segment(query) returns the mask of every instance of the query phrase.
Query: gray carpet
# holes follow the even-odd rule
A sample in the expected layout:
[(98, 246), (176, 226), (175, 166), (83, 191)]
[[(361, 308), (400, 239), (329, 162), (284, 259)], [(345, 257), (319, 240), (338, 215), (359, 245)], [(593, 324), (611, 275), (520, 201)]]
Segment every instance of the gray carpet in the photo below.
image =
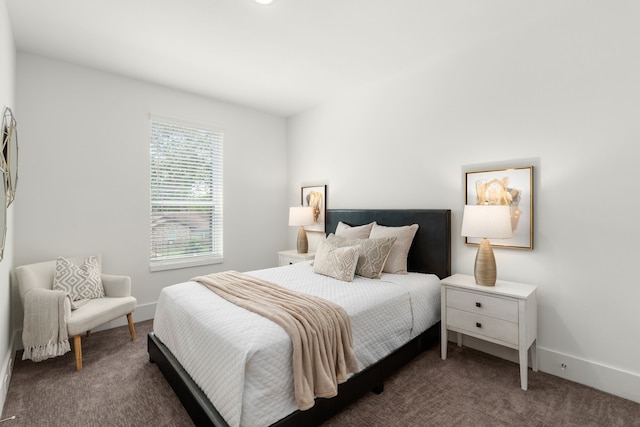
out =
[[(519, 389), (518, 365), (473, 350), (450, 345), (447, 362), (440, 359), (438, 346), (422, 354), (385, 383), (385, 392), (379, 395), (368, 394), (326, 423), (323, 427), (358, 426), (635, 426), (640, 426), (640, 404), (620, 398), (543, 373), (529, 371), (529, 390), (525, 392)], [(84, 368), (76, 373), (73, 353), (38, 363), (20, 360), (21, 351), (17, 356), (2, 418), (15, 415), (17, 419), (1, 423), (1, 427), (36, 426), (193, 426), (189, 417), (155, 365), (149, 363), (146, 348), (146, 335), (152, 328), (152, 321), (136, 323), (138, 341), (130, 342), (127, 326), (97, 333), (83, 340)]]
[(439, 346), (432, 348), (415, 359), (385, 383), (384, 391), (381, 395), (369, 394), (323, 425), (323, 427), (354, 426), (529, 426), (640, 426), (640, 404), (541, 372), (528, 371), (528, 391), (520, 390), (519, 365), (467, 348), (460, 348), (449, 342), (447, 361), (440, 359)]
[(75, 372), (75, 358), (73, 350), (63, 356), (36, 363), (21, 360), (22, 351), (17, 354), (11, 381), (3, 412), (3, 418), (15, 415), (17, 420), (4, 422), (1, 427), (31, 426), (194, 426), (188, 415), (156, 366), (148, 361), (146, 346), (146, 335), (152, 328), (152, 321), (136, 323), (137, 340), (132, 343), (127, 326), (94, 333), (88, 338), (82, 338), (83, 368), (81, 372)]

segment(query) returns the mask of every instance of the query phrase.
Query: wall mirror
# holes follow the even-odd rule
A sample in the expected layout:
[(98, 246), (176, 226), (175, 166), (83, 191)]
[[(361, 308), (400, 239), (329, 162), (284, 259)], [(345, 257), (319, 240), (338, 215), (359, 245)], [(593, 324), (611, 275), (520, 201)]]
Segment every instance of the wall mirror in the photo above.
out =
[(5, 171), (0, 172), (2, 176), (0, 180), (0, 190), (2, 190), (2, 193), (0, 193), (0, 203), (2, 203), (0, 206), (0, 262), (3, 258), (6, 238), (7, 223), (6, 194), (7, 196), (6, 185), (7, 180)]
[(7, 207), (12, 203), (15, 197), (18, 175), (18, 140), (16, 122), (15, 118), (11, 109), (6, 106), (3, 111), (2, 127), (0, 129), (2, 133), (2, 152), (3, 156), (0, 166), (4, 172), (5, 190), (5, 201), (4, 205)]
[(17, 183), (18, 147), (16, 121), (11, 108), (5, 107), (2, 113), (2, 123), (0, 127), (0, 192), (0, 262), (3, 258), (6, 238), (7, 209), (15, 197), (15, 192)]

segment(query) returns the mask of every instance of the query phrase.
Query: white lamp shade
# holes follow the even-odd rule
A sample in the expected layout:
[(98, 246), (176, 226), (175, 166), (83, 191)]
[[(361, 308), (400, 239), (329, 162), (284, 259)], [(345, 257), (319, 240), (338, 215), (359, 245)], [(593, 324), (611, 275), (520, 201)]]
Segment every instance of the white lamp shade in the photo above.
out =
[(302, 226), (311, 225), (314, 223), (313, 212), (313, 207), (290, 207), (289, 216), (289, 226)]
[(510, 207), (505, 205), (465, 205), (463, 215), (461, 235), (466, 237), (487, 238), (508, 238), (512, 237), (512, 233), (510, 213)]

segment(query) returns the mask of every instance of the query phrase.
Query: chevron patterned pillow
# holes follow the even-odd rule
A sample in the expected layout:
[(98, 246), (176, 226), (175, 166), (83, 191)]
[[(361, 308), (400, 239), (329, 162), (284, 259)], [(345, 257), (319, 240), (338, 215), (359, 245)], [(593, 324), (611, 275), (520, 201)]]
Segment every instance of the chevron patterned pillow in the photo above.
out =
[(56, 290), (61, 290), (68, 293), (73, 301), (84, 299), (100, 298), (105, 296), (104, 289), (101, 280), (101, 273), (98, 261), (95, 256), (90, 256), (79, 266), (68, 260), (62, 257), (57, 258), (53, 289)]
[(356, 267), (358, 262), (360, 251), (360, 247), (347, 247), (337, 248), (325, 240), (321, 240), (318, 245), (313, 266), (313, 272), (331, 277), (343, 281), (352, 282)]
[(340, 237), (331, 233), (325, 240), (337, 247), (358, 246), (361, 250), (356, 269), (355, 274), (365, 277), (375, 279), (379, 279), (382, 273), (385, 263), (396, 240), (396, 237), (388, 237), (372, 239), (352, 239)]

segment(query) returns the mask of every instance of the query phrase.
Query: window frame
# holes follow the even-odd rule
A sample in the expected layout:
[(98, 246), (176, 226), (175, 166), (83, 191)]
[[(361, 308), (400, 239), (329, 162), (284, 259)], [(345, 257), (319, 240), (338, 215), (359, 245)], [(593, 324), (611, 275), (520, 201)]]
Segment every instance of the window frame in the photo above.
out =
[[(224, 227), (223, 190), (223, 165), (224, 131), (220, 128), (154, 114), (149, 114), (149, 208), (149, 271), (152, 272), (215, 264), (224, 263), (224, 246), (223, 231)], [(183, 136), (191, 132), (209, 132), (213, 134), (210, 141), (213, 166), (211, 167), (212, 179), (210, 222), (211, 238), (210, 242), (211, 253), (187, 254), (179, 256), (154, 259), (153, 255), (154, 239), (154, 207), (163, 206), (206, 206), (209, 202), (198, 204), (187, 198), (179, 199), (168, 198), (159, 203), (154, 198), (154, 172), (160, 170), (154, 163), (154, 133), (158, 127), (163, 127), (167, 130), (172, 128), (177, 130), (184, 129)], [(194, 240), (189, 240), (187, 245), (191, 245)]]

